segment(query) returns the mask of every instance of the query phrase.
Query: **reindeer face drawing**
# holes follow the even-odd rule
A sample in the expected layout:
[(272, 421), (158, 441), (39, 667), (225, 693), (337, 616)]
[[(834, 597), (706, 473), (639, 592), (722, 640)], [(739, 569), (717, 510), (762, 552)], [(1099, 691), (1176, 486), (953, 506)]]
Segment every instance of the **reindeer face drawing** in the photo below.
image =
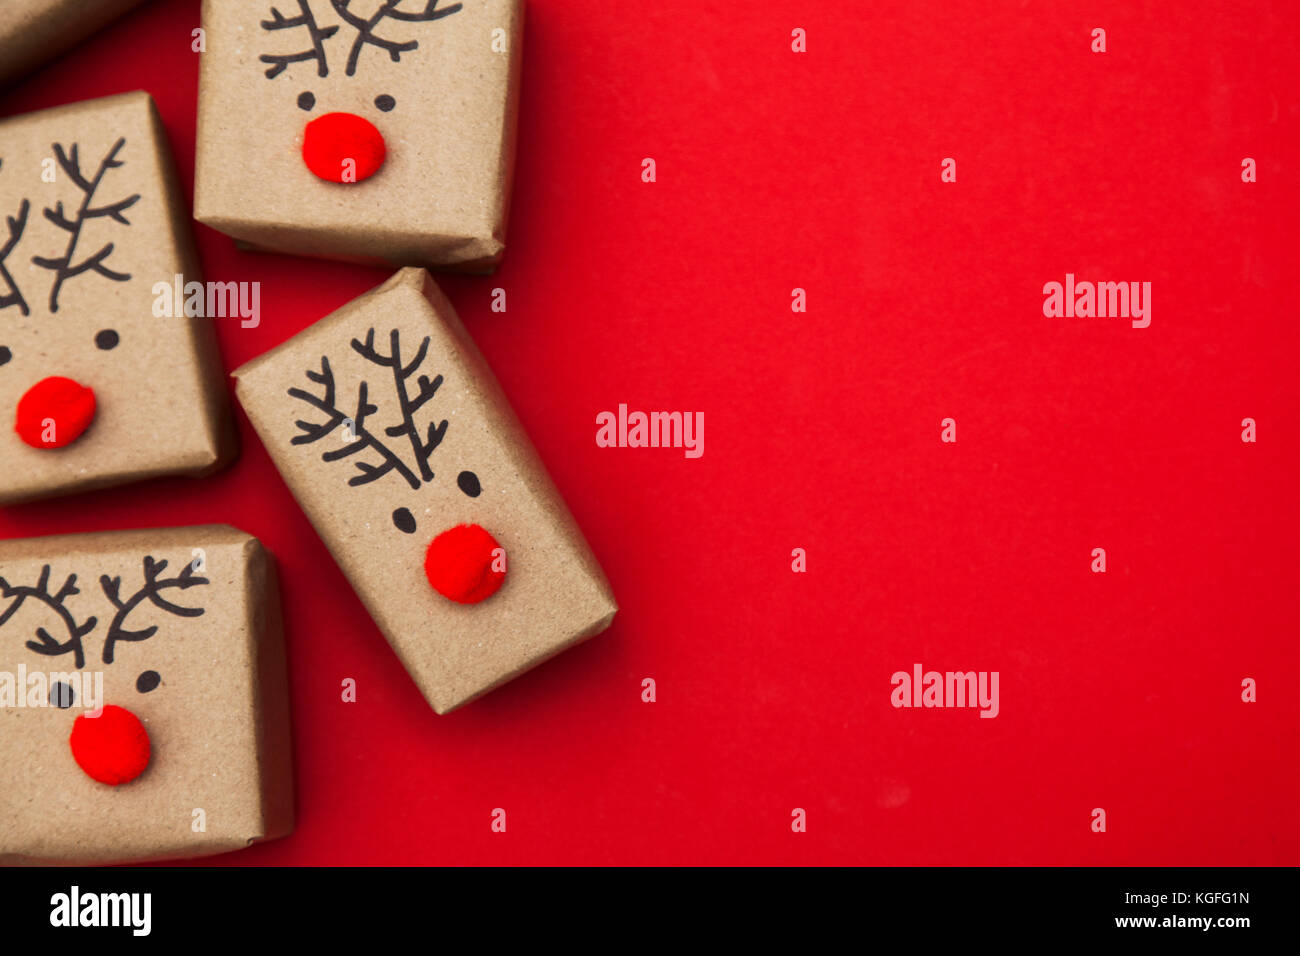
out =
[(222, 456), (212, 331), (197, 320), (156, 315), (154, 286), (187, 272), (197, 277), (160, 122), (148, 94), (131, 93), (0, 121), (0, 414), (7, 420), (0, 434), (0, 504), (166, 473), (210, 470)]
[[(113, 201), (95, 200), (106, 175), (125, 164), (119, 157), (127, 140), (120, 136), (93, 170), (83, 170), (75, 143), (69, 150), (57, 142), (51, 145), (58, 167), (82, 196), (73, 211), (60, 200), (42, 210), (45, 219), (68, 237), (59, 256), (33, 255), (30, 263), (51, 272), (48, 299), (45, 305), (51, 317), (59, 312), (60, 294), (67, 282), (81, 276), (97, 276), (111, 282), (128, 283), (132, 275), (115, 270), (108, 263), (116, 244), (108, 240), (93, 254), (78, 250), (78, 242), (97, 218), (130, 227), (126, 212), (142, 198), (138, 192)], [(35, 449), (63, 448), (80, 438), (93, 421), (96, 409), (95, 391), (70, 378), (56, 375), (44, 378), (27, 390), (17, 403), (15, 429), (22, 441)], [(9, 238), (0, 251), (0, 277), (10, 291), (0, 299), (0, 307), (15, 308), (26, 318), (32, 311), (15, 276), (5, 263), (26, 233), (31, 203), (24, 197), (15, 216), (7, 216)], [(118, 331), (106, 327), (95, 334), (95, 346), (106, 351), (116, 348), (120, 340)], [(0, 355), (7, 363), (14, 355), (8, 345)]]
[[(122, 576), (100, 575), (98, 586), (110, 606), (103, 633), (100, 660), (104, 666), (113, 664), (119, 642), (142, 642), (154, 637), (160, 629), (158, 622), (141, 627), (129, 626), (136, 613), (149, 606), (179, 618), (192, 618), (204, 615), (204, 607), (180, 605), (167, 598), (167, 592), (179, 592), (210, 584), (197, 570), (202, 562), (197, 559), (172, 576), (163, 576), (170, 562), (145, 554), (142, 560), (142, 582), (136, 590), (124, 593)], [(57, 591), (51, 591), (51, 564), (44, 564), (35, 584), (13, 584), (0, 576), (0, 600), (10, 602), (0, 614), (0, 630), (29, 604), (39, 605), (45, 617), (58, 622), (51, 625), (56, 637), (44, 624), (35, 627), (33, 639), (26, 640), (25, 647), (37, 656), (68, 662), (80, 673), (87, 665), (86, 642), (96, 631), (101, 618), (93, 615), (78, 620), (68, 602), (80, 593), (76, 573), (69, 573)], [(103, 706), (102, 713), (77, 717), (70, 738), (72, 756), (89, 777), (110, 786), (131, 782), (146, 770), (151, 752), (148, 731), (128, 707), (116, 703)], [(77, 693), (70, 681), (56, 680), (49, 683), (48, 703), (63, 710), (77, 704)], [(163, 680), (158, 671), (148, 668), (140, 672), (133, 685), (141, 695), (155, 691)]]
[(203, 20), (207, 47), (201, 62), (195, 202), (195, 217), (252, 248), (355, 261), (449, 266), (482, 271), (501, 255), (513, 156), (522, 0), (205, 0)]
[[(417, 421), (423, 407), (435, 398), (444, 379), (440, 373), (431, 378), (421, 370), (429, 355), (431, 336), (424, 336), (410, 359), (403, 358), (401, 330), (394, 328), (389, 332), (387, 352), (376, 347), (376, 330), (370, 327), (363, 340), (351, 339), (350, 350), (378, 369), (392, 387), (392, 405), (387, 418), (396, 422), (386, 427), (367, 423), (380, 408), (370, 400), (373, 393), (365, 378), (358, 383), (355, 404), (344, 406), (328, 356), (321, 356), (319, 371), (307, 370), (306, 377), (324, 390), (320, 395), (295, 386), (286, 392), (324, 420), (295, 422), (301, 433), (290, 440), (293, 445), (315, 444), (334, 434), (341, 444), (322, 453), (322, 462), (352, 459), (356, 472), (347, 482), (352, 487), (367, 485), (393, 473), (416, 492), (436, 477), (431, 462), (447, 434), (449, 421), (432, 416), (421, 429)], [(430, 586), (445, 598), (463, 604), (475, 604), (494, 595), (506, 577), (506, 553), (490, 532), (477, 523), (461, 523), (441, 530), (429, 543), (423, 564)], [(478, 498), (484, 489), (476, 472), (464, 468), (455, 475), (455, 488), (469, 499)], [(419, 523), (409, 507), (400, 506), (392, 511), (393, 526), (403, 534), (416, 535)]]
[[(324, 81), (330, 76), (328, 45), (344, 27), (354, 33), (346, 57), (345, 76), (356, 77), (362, 52), (369, 46), (388, 55), (393, 63), (400, 63), (402, 55), (420, 47), (418, 38), (400, 42), (380, 36), (380, 30), (396, 25), (431, 23), (462, 11), (461, 2), (439, 9), (439, 0), (427, 0), (423, 11), (408, 11), (400, 8), (401, 0), (383, 0), (368, 17), (357, 14), (353, 0), (330, 0), (330, 6), (343, 23), (321, 28), (308, 0), (298, 0), (299, 14), (287, 18), (272, 6), (270, 19), (260, 22), (265, 31), (285, 31), (302, 33), (309, 47), (294, 53), (264, 53), (258, 58), (269, 65), (265, 75), (272, 80), (286, 71), (290, 63), (315, 63), (317, 77)], [(387, 142), (377, 126), (364, 116), (344, 111), (324, 112), (307, 122), (302, 137), (302, 156), (307, 169), (324, 181), (343, 184), (361, 182), (373, 176), (383, 164), (387, 154)], [(393, 111), (398, 103), (391, 94), (380, 91), (373, 98), (374, 109), (384, 114)], [(297, 106), (309, 114), (317, 109), (317, 95), (306, 88), (297, 95)]]
[(289, 486), (366, 607), (436, 711), (444, 714), (607, 626), (617, 610), (607, 582), (488, 365), (428, 271), (408, 268), (237, 371), (237, 396)]
[[(284, 664), (272, 561), (256, 539), (225, 525), (5, 540), (0, 543), (0, 768), (0, 863), (57, 860), (97, 862), (199, 854), (237, 848), (270, 835), (289, 819), (287, 797), (270, 794), (270, 786), (287, 787), (288, 757)], [(206, 816), (204, 828), (193, 829), (196, 807)]]

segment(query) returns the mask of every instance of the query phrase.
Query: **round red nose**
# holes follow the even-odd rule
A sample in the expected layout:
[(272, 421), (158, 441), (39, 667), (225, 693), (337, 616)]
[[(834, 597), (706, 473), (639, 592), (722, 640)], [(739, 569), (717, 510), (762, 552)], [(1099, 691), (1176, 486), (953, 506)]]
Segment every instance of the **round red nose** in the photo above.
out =
[(302, 151), (304, 161), (313, 174), (324, 180), (337, 183), (361, 182), (376, 173), (385, 161), (386, 148), (383, 136), (374, 125), (362, 117), (349, 113), (336, 112), (323, 115), (309, 122), (305, 129)]
[(433, 539), (427, 551), (425, 569), (430, 585), (438, 592), (452, 601), (467, 604), (477, 603), (493, 595), (500, 587), (506, 575), (505, 552), (491, 534), (477, 524), (463, 524), (444, 531)]
[(113, 705), (106, 705), (98, 718), (83, 714), (75, 720), (69, 741), (73, 757), (86, 774), (96, 781), (114, 786), (132, 781), (143, 773), (149, 762), (151, 750), (149, 736), (141, 721), (127, 709)]
[(48, 377), (31, 387), (17, 403), (15, 430), (24, 442), (32, 447), (46, 449), (64, 447), (79, 438), (90, 425), (95, 415), (96, 401), (93, 390), (65, 377)]

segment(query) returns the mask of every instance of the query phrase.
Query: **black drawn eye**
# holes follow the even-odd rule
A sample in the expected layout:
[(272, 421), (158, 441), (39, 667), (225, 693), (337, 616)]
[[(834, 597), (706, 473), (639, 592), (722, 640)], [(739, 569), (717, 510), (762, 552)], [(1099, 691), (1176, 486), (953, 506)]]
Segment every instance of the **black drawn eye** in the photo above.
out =
[(51, 705), (61, 709), (67, 709), (75, 704), (75, 692), (70, 685), (59, 680), (50, 687), (49, 700)]
[(479, 480), (475, 473), (468, 471), (462, 471), (458, 476), (457, 483), (462, 492), (471, 497), (478, 497), (481, 492), (481, 488)]
[(376, 107), (383, 112), (388, 112), (394, 109), (395, 105), (395, 100), (391, 95), (385, 94), (378, 95), (374, 102)]
[(392, 519), (395, 526), (404, 533), (411, 534), (415, 532), (417, 526), (416, 521), (409, 509), (404, 507), (393, 510)]
[(305, 111), (309, 111), (313, 109), (316, 101), (314, 95), (309, 91), (304, 91), (299, 96), (297, 102), (299, 108)]
[(95, 343), (98, 348), (106, 351), (114, 348), (120, 343), (120, 335), (114, 330), (110, 329), (106, 329), (99, 332), (95, 337)]
[(139, 675), (136, 682), (136, 688), (138, 692), (143, 693), (151, 692), (159, 686), (161, 678), (157, 671), (150, 670), (146, 670)]
[(8, 347), (0, 346), (0, 366), (4, 365), (10, 361), (12, 357), (12, 352)]

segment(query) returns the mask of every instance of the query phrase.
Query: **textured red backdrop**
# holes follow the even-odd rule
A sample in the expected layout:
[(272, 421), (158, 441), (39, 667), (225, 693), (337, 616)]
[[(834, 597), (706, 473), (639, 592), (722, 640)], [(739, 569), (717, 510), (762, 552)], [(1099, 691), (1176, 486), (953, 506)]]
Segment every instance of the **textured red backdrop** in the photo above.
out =
[[(299, 822), (292, 837), (220, 859), (224, 863), (764, 862), (1205, 864), (1297, 863), (1297, 383), (1297, 7), (1287, 3), (1079, 3), (925, 3), (530, 0), (518, 171), (507, 261), (496, 277), (446, 278), (444, 286), (495, 369), (611, 579), (623, 610), (610, 631), (455, 714), (438, 718), (423, 701), (298, 509), (241, 413), (242, 459), (207, 481), (165, 480), (4, 511), (3, 536), (227, 521), (261, 537), (281, 560), (287, 615)], [(4, 115), (142, 87), (159, 101), (187, 191), (192, 191), (198, 57), (189, 50), (198, 1), (152, 2), (0, 98)], [(236, 251), (223, 235), (196, 228), (208, 279), (262, 281), (262, 327), (219, 321), (224, 362), (234, 369), (385, 278), (386, 271)], [(928, 668), (1000, 671), (1001, 714), (891, 708), (889, 675), (920, 661)], [(1138, 331), (1119, 319), (1045, 319), (1041, 287), (1064, 276), (1152, 282), (1152, 326)], [(594, 416), (618, 406), (705, 412), (706, 453), (596, 448)], [(508, 289), (509, 313), (490, 312), (493, 287)], [(1089, 572), (1092, 548), (1107, 549), (1108, 573)], [(359, 702), (340, 702), (342, 678), (357, 678)], [(1258, 420), (1258, 444), (1239, 440), (1244, 416)], [(1108, 52), (1090, 53), (1090, 30), (1107, 29)], [(958, 443), (940, 443), (942, 418), (958, 421)], [(1108, 833), (1090, 832), (1092, 808), (1108, 810)], [(958, 182), (940, 183), (942, 158), (958, 160)], [(791, 573), (792, 548), (808, 550), (808, 573)], [(808, 833), (791, 833), (792, 808), (808, 810)], [(791, 53), (792, 28), (807, 29), (808, 53)], [(792, 288), (807, 289), (808, 313), (791, 313)], [(508, 810), (508, 833), (489, 832), (495, 807)], [(1258, 183), (1241, 182), (1242, 158), (1258, 160)], [(641, 183), (642, 158), (657, 160), (658, 183)], [(658, 702), (641, 703), (642, 678), (658, 681)], [(1244, 677), (1258, 681), (1258, 703), (1239, 700)]]

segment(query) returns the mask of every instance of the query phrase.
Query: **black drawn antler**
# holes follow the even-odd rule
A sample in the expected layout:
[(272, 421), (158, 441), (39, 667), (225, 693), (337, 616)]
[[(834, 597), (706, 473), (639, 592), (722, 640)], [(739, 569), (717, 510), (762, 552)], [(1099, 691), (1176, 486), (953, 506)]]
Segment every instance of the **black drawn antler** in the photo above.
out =
[(178, 606), (161, 597), (160, 592), (167, 589), (185, 589), (209, 583), (208, 578), (197, 576), (193, 564), (189, 564), (175, 577), (163, 580), (158, 579), (169, 563), (165, 560), (157, 561), (147, 554), (143, 560), (144, 585), (128, 599), (122, 600), (120, 596), (121, 578), (104, 575), (100, 577), (100, 586), (112, 604), (118, 609), (109, 626), (101, 658), (105, 664), (113, 664), (115, 644), (119, 641), (135, 642), (147, 639), (159, 630), (156, 625), (136, 631), (125, 630), (124, 624), (130, 613), (146, 599), (159, 608), (179, 617), (191, 618), (204, 615), (205, 609)]
[(351, 345), (354, 350), (372, 363), (392, 369), (403, 424), (389, 427), (384, 432), (391, 437), (408, 436), (423, 481), (431, 481), (434, 475), (428, 464), (429, 457), (442, 441), (448, 426), (446, 419), (436, 425), (430, 421), (427, 431), (427, 439), (422, 440), (414, 420), (414, 413), (432, 398), (443, 381), (441, 374), (431, 380), (425, 375), (420, 375), (417, 381), (419, 392), (412, 398), (408, 396), (407, 381), (418, 369), (427, 355), (430, 339), (427, 335), (421, 343), (416, 355), (409, 364), (402, 365), (399, 330), (393, 329), (390, 334), (390, 354), (380, 355), (374, 348), (375, 332), (373, 328), (368, 331), (365, 344), (353, 338)]
[(79, 625), (64, 603), (69, 596), (80, 593), (76, 585), (76, 574), (71, 574), (56, 594), (50, 594), (49, 587), (51, 565), (45, 564), (42, 569), (38, 582), (34, 587), (24, 586), (12, 586), (0, 576), (0, 597), (15, 599), (0, 617), (0, 628), (10, 619), (28, 598), (36, 599), (58, 614), (68, 631), (70, 639), (60, 644), (43, 628), (37, 628), (36, 635), (41, 641), (27, 641), (26, 646), (37, 653), (47, 656), (55, 656), (71, 652), (74, 656), (75, 667), (79, 669), (85, 665), (82, 638), (95, 628), (98, 619), (92, 616)]
[(10, 216), (6, 217), (10, 237), (0, 249), (0, 277), (7, 285), (10, 291), (6, 294), (0, 297), (0, 310), (17, 304), (23, 316), (29, 315), (30, 310), (16, 282), (6, 267), (6, 259), (21, 239), (26, 227), (30, 205), (29, 200), (23, 199), (17, 217)]
[(446, 8), (438, 9), (439, 0), (426, 0), (426, 8), (420, 12), (408, 12), (397, 9), (401, 0), (385, 0), (369, 18), (362, 17), (350, 11), (351, 0), (331, 0), (333, 8), (340, 17), (358, 32), (350, 51), (346, 71), (347, 76), (354, 76), (361, 49), (368, 43), (388, 52), (393, 62), (399, 62), (401, 54), (418, 48), (418, 41), (414, 40), (400, 43), (377, 36), (374, 31), (385, 19), (409, 22), (432, 22), (462, 10), (462, 4), (458, 2)]
[(96, 191), (109, 169), (121, 167), (124, 163), (115, 157), (125, 144), (125, 138), (119, 138), (101, 163), (93, 179), (87, 180), (81, 171), (77, 144), (73, 145), (69, 155), (60, 144), (53, 144), (53, 150), (61, 167), (84, 195), (73, 221), (66, 216), (61, 202), (44, 210), (45, 218), (71, 235), (64, 254), (57, 258), (34, 256), (32, 262), (57, 273), (50, 294), (50, 312), (57, 312), (59, 291), (66, 280), (89, 271), (93, 271), (113, 281), (124, 282), (131, 278), (130, 274), (120, 273), (103, 264), (115, 247), (111, 242), (78, 264), (73, 265), (74, 253), (86, 220), (101, 217), (109, 217), (124, 225), (131, 225), (122, 212), (140, 200), (139, 193), (107, 206), (95, 207), (91, 205)]
[(354, 462), (359, 473), (349, 480), (349, 486), (360, 486), (376, 480), (395, 470), (416, 490), (420, 487), (419, 479), (394, 452), (364, 426), (365, 419), (378, 408), (368, 402), (368, 384), (363, 381), (359, 385), (356, 416), (349, 416), (336, 406), (334, 375), (327, 358), (322, 356), (320, 372), (306, 371), (307, 378), (325, 387), (324, 396), (318, 396), (299, 388), (289, 389), (288, 394), (329, 416), (326, 422), (315, 424), (300, 420), (294, 422), (302, 432), (291, 439), (291, 444), (307, 444), (315, 442), (334, 432), (338, 427), (348, 421), (352, 422), (351, 439), (337, 449), (325, 452), (321, 459), (328, 462), (336, 461), (366, 449), (372, 449), (380, 454), (383, 463), (376, 465), (361, 461)]
[(338, 32), (339, 26), (319, 27), (309, 5), (309, 0), (298, 0), (300, 11), (299, 16), (286, 18), (273, 6), (270, 12), (273, 19), (261, 21), (262, 29), (269, 31), (305, 27), (308, 31), (312, 46), (310, 50), (293, 54), (277, 55), (266, 54), (259, 57), (260, 61), (271, 64), (265, 75), (272, 79), (284, 71), (290, 63), (316, 60), (319, 77), (328, 77), (328, 67), (324, 42)]

